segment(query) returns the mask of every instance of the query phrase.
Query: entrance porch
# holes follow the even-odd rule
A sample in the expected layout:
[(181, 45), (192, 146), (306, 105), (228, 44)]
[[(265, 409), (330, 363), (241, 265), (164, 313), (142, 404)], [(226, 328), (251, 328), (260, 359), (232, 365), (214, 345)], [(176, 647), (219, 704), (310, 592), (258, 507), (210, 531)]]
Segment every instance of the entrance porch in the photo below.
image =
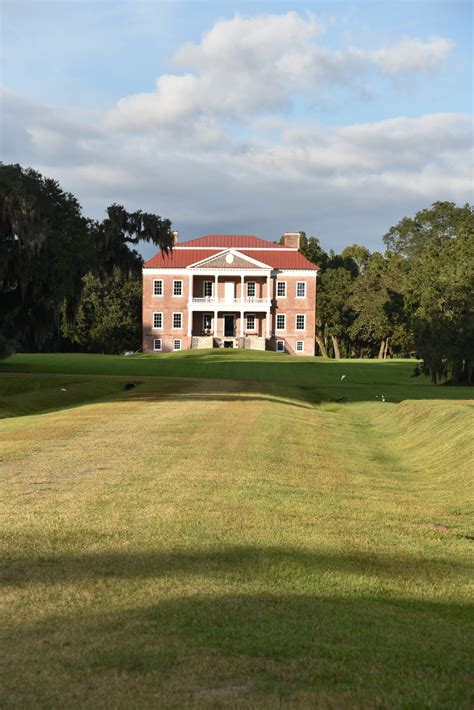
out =
[(188, 334), (192, 337), (229, 339), (246, 338), (269, 338), (271, 330), (271, 316), (269, 312), (252, 312), (242, 309), (242, 311), (193, 311), (190, 320), (191, 330)]

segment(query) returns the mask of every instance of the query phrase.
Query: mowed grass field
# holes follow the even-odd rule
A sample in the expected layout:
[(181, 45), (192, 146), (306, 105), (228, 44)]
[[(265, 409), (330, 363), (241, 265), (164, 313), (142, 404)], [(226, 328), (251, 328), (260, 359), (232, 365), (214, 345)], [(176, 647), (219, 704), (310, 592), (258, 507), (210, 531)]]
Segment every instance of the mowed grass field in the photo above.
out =
[[(472, 389), (433, 386), (413, 373), (414, 362), (334, 362), (261, 353), (204, 351), (157, 356), (18, 355), (0, 364), (0, 465), (2, 492), (2, 640), (0, 705), (4, 707), (349, 708), (472, 708), (472, 474), (474, 465)], [(138, 384), (130, 392), (122, 389), (129, 380)], [(375, 398), (382, 393), (390, 398), (385, 404)]]

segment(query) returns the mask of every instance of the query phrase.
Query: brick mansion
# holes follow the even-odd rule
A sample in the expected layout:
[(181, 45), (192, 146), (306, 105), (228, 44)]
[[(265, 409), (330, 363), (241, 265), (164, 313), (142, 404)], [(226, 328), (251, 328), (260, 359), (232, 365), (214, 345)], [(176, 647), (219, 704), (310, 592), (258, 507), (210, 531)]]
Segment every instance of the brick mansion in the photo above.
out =
[(299, 250), (300, 233), (284, 233), (283, 244), (274, 244), (255, 236), (223, 235), (207, 235), (179, 245), (178, 236), (174, 231), (175, 244), (171, 253), (160, 252), (143, 265), (143, 351), (160, 353), (192, 348), (250, 348), (302, 355), (315, 355), (316, 286), (318, 268), (304, 257)]

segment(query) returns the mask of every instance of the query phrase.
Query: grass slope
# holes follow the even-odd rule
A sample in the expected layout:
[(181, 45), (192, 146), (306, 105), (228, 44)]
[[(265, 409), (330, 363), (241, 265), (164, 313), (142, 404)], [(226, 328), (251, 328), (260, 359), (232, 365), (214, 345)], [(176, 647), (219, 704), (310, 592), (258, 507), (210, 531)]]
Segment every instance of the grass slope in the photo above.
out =
[[(298, 372), (279, 361), (277, 384), (211, 380), (169, 380), (150, 377), (153, 358), (73, 360), (19, 356), (18, 367), (73, 368), (78, 361), (92, 369), (116, 362), (118, 367), (145, 368), (126, 373), (144, 382), (130, 394), (112, 389), (103, 401), (34, 416), (4, 418), (0, 423), (0, 452), (4, 497), (1, 521), (6, 556), (2, 571), (6, 609), (1, 706), (44, 707), (355, 707), (470, 707), (472, 624), (470, 582), (472, 501), (467, 496), (473, 463), (472, 402), (437, 400), (384, 404), (374, 401), (313, 406)], [(263, 357), (250, 363), (225, 355), (223, 361), (196, 358), (168, 358), (174, 378), (187, 360), (192, 372), (215, 365), (220, 377), (229, 364), (252, 366), (253, 381), (262, 376)], [(378, 387), (385, 379), (399, 395), (430, 387), (413, 383), (404, 363), (379, 364)], [(323, 362), (313, 366), (318, 388), (335, 387)], [(353, 388), (367, 386), (371, 376), (356, 362)], [(454, 388), (430, 388), (450, 394)]]
[[(19, 354), (0, 363), (0, 371), (6, 374), (21, 373), (121, 376), (141, 379), (155, 376), (181, 378), (227, 379), (249, 381), (265, 385), (276, 385), (300, 388), (299, 396), (314, 403), (333, 400), (345, 395), (350, 401), (373, 401), (380, 394), (386, 394), (393, 402), (408, 399), (472, 399), (472, 389), (464, 387), (432, 386), (424, 376), (413, 377), (416, 361), (410, 360), (370, 361), (366, 360), (326, 360), (319, 358), (282, 355), (275, 353), (246, 350), (192, 350), (160, 355), (139, 355), (131, 357), (76, 354)], [(341, 376), (346, 374), (346, 379), (341, 383)]]

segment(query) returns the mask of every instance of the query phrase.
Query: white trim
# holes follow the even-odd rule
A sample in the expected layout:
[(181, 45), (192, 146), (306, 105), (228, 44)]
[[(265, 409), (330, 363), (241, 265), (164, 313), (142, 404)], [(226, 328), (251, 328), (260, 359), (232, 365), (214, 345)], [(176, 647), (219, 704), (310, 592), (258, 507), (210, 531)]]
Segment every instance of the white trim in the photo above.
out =
[(213, 331), (214, 329), (214, 313), (212, 312), (205, 312), (203, 313), (202, 314), (202, 331), (204, 332), (206, 331), (205, 324), (205, 320), (206, 316), (210, 316), (210, 325), (209, 330)]
[[(152, 323), (152, 330), (163, 330), (164, 319), (163, 316), (163, 312), (153, 312)], [(161, 318), (161, 325), (159, 326), (155, 326), (155, 316), (157, 316), (158, 314)]]
[[(173, 339), (173, 351), (177, 351), (182, 350), (182, 340), (180, 339)], [(179, 343), (179, 347), (177, 349), (175, 346), (176, 343)]]
[[(285, 352), (285, 341), (283, 340), (278, 339), (277, 341), (276, 339), (276, 352)], [(283, 346), (280, 350), (278, 346), (281, 344)]]
[[(278, 332), (285, 332), (286, 330), (286, 314), (284, 313), (277, 313), (275, 316), (275, 330)], [(283, 328), (279, 328), (278, 325), (278, 319), (279, 317), (284, 319), (284, 324)]]
[[(227, 268), (206, 268), (189, 270), (188, 268), (173, 268), (143, 267), (142, 272), (143, 276), (153, 275), (182, 276), (188, 275), (199, 276), (213, 276), (217, 274), (237, 276), (243, 274), (246, 276), (263, 276), (270, 277), (272, 274), (272, 267), (267, 267), (264, 269), (250, 269), (237, 268), (233, 269)], [(306, 276), (309, 273), (305, 272)]]
[(179, 250), (209, 250), (216, 251), (220, 249), (233, 249), (239, 251), (277, 251), (298, 252), (299, 250), (294, 247), (285, 247), (281, 245), (270, 245), (267, 247), (253, 247), (235, 246), (231, 247), (213, 246), (215, 247), (207, 246), (186, 246), (186, 243), (183, 243), (179, 246), (174, 246), (172, 251)]
[[(183, 328), (183, 313), (181, 312), (173, 312), (172, 317), (172, 330), (182, 330)], [(180, 326), (175, 326), (174, 323), (175, 316), (180, 316)]]
[(312, 269), (286, 269), (272, 268), (272, 277), (280, 276), (299, 276), (309, 278), (313, 275), (315, 277), (317, 276), (318, 270)]
[[(163, 279), (153, 279), (153, 297), (163, 297), (164, 293), (164, 283)], [(155, 293), (155, 284), (157, 283), (161, 283), (161, 294), (159, 294)]]
[[(162, 339), (160, 338), (154, 338), (153, 341), (153, 351), (156, 352), (161, 352), (162, 350)], [(156, 343), (159, 343), (159, 347), (156, 347)]]
[(217, 253), (193, 263), (189, 264), (187, 268), (192, 268), (207, 264), (208, 262), (226, 255), (231, 253), (234, 257), (236, 256), (240, 257), (242, 260), (247, 261), (252, 264), (260, 267), (266, 269), (272, 269), (271, 265), (265, 264), (245, 254), (241, 253), (238, 249), (230, 248), (224, 248), (223, 250)]
[[(179, 297), (183, 297), (184, 291), (183, 284), (183, 280), (181, 279), (173, 279), (172, 293), (172, 297), (178, 298)], [(181, 293), (179, 294), (175, 294), (174, 292), (175, 288), (175, 284), (177, 284), (178, 283), (182, 284), (181, 285)]]
[[(307, 294), (307, 285), (306, 281), (298, 281), (296, 282), (295, 291), (295, 298), (297, 298), (301, 299), (306, 298)], [(298, 292), (298, 285), (301, 285), (301, 283), (304, 287), (304, 295), (299, 297)]]
[[(295, 332), (305, 332), (306, 330), (306, 314), (297, 313), (296, 315), (295, 313)], [(297, 325), (298, 321), (298, 317), (302, 317), (304, 321), (304, 327), (302, 328), (298, 328)]]
[[(295, 346), (295, 352), (304, 352), (304, 340), (297, 340)], [(298, 348), (298, 345), (301, 344), (301, 348)]]
[[(203, 296), (204, 298), (208, 297), (209, 298), (213, 298), (214, 294), (214, 281), (212, 280), (206, 280), (206, 278), (203, 282)], [(211, 292), (210, 296), (206, 295), (205, 290), (205, 286), (206, 282), (208, 285), (210, 282), (211, 286)]]
[[(276, 279), (276, 298), (287, 298), (287, 281), (285, 280), (280, 280)], [(278, 292), (278, 287), (280, 284), (284, 285), (284, 291), (285, 291), (284, 295), (279, 295)]]
[[(257, 330), (256, 323), (256, 314), (252, 313), (247, 313), (245, 317), (246, 327), (246, 331), (249, 331), (254, 332)], [(253, 328), (248, 326), (248, 318), (250, 317), (254, 319), (254, 324)]]

